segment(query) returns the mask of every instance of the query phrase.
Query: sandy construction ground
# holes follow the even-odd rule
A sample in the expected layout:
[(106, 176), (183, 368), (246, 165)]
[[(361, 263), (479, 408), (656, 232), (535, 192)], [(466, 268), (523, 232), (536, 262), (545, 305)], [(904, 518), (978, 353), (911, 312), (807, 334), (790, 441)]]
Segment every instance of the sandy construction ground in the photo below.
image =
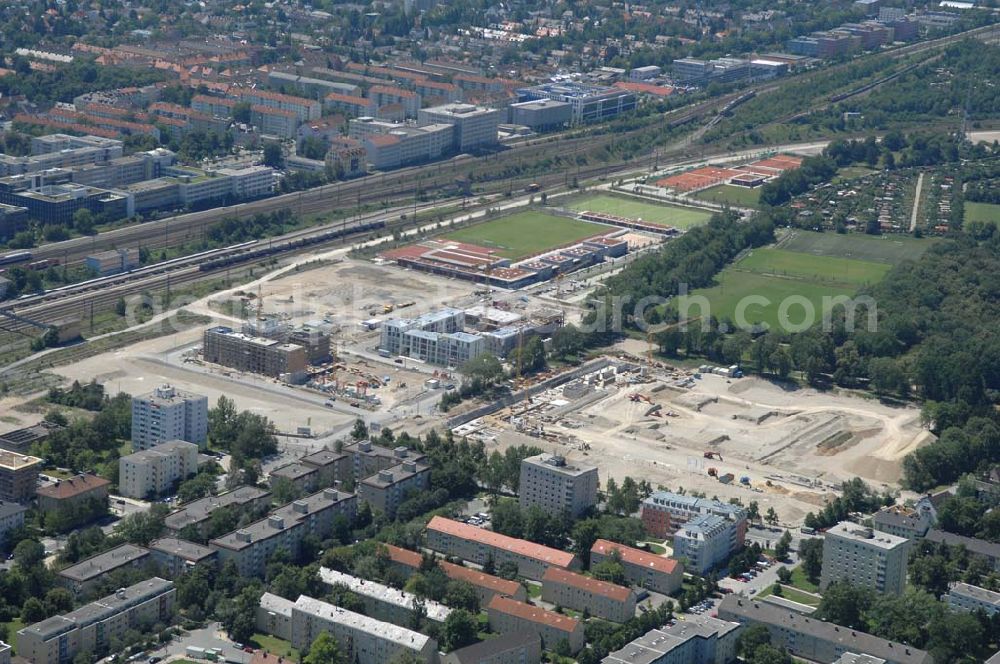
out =
[[(544, 439), (519, 433), (494, 420), (491, 445), (535, 444), (601, 468), (601, 478), (632, 476), (675, 490), (681, 487), (725, 499), (757, 500), (763, 511), (773, 505), (784, 523), (797, 524), (807, 512), (834, 496), (840, 482), (858, 475), (874, 486), (894, 488), (900, 476), (900, 462), (907, 453), (932, 437), (920, 424), (919, 411), (913, 408), (891, 408), (874, 401), (824, 393), (806, 388), (788, 390), (755, 377), (729, 381), (721, 376), (707, 375), (683, 389), (676, 380), (606, 388), (577, 410), (567, 405), (540, 417), (547, 435)], [(726, 485), (708, 474), (711, 467), (720, 475), (732, 473), (736, 480)], [(649, 402), (629, 397), (641, 393)], [(742, 476), (749, 477), (749, 485), (740, 485)]]

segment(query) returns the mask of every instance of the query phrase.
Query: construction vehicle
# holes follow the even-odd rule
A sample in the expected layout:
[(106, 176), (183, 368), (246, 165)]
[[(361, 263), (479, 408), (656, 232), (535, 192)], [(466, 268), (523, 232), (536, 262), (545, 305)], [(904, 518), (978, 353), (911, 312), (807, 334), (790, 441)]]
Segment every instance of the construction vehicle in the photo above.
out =
[(731, 484), (735, 478), (734, 474), (730, 473), (726, 473), (718, 477), (719, 482), (726, 484)]
[(749, 486), (751, 483), (750, 477), (745, 475), (740, 478), (740, 482), (741, 484)]
[(394, 306), (388, 303), (383, 305), (383, 314), (387, 314), (392, 312), (394, 310)]
[(708, 475), (712, 477), (718, 477), (718, 470), (714, 467), (709, 467), (707, 470)]
[(722, 455), (718, 451), (714, 451), (710, 450), (711, 451), (705, 451), (703, 455), (705, 459), (716, 459), (720, 461), (723, 461)]

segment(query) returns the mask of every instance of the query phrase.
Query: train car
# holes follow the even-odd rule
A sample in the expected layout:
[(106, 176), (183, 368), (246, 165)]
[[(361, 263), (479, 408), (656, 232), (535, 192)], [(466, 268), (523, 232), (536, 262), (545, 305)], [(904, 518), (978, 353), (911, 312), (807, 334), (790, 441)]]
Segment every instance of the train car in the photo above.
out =
[(44, 270), (50, 267), (57, 267), (60, 263), (58, 259), (50, 258), (48, 259), (44, 259), (27, 264), (27, 269), (37, 271)]
[(0, 256), (0, 265), (18, 263), (28, 261), (32, 258), (32, 252), (28, 251), (17, 251), (1, 255)]

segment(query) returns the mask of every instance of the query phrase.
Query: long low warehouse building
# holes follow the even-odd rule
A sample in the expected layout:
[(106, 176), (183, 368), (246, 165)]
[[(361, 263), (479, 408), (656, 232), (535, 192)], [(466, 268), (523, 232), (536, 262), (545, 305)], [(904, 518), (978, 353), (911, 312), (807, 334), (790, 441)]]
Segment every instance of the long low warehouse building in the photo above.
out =
[(574, 554), (547, 547), (435, 515), (428, 525), (426, 533), (426, 547), (449, 556), (455, 556), (479, 565), (484, 565), (491, 559), (496, 567), (509, 562), (516, 565), (520, 576), (540, 581), (548, 568), (580, 569), (580, 562)]

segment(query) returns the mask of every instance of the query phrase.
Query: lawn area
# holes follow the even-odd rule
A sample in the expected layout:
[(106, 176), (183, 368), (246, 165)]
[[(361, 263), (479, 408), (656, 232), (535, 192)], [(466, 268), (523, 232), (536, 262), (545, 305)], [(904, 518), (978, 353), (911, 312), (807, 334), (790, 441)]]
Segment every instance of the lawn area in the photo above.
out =
[(909, 259), (917, 259), (938, 240), (931, 238), (916, 238), (901, 235), (885, 236), (873, 236), (860, 233), (840, 234), (795, 230), (787, 239), (780, 242), (779, 247), (787, 251), (799, 252), (816, 256), (825, 256), (886, 263), (893, 265)]
[(526, 584), (527, 592), (529, 598), (537, 598), (541, 597), (542, 591), (541, 585), (530, 582)]
[(276, 655), (289, 658), (293, 661), (298, 661), (299, 655), (298, 650), (292, 647), (290, 642), (273, 636), (260, 633), (255, 633), (250, 641), (250, 645), (255, 646)]
[[(892, 267), (885, 263), (812, 255), (781, 249), (763, 248), (754, 250), (737, 263), (726, 268), (718, 275), (716, 286), (692, 294), (708, 298), (712, 315), (739, 323), (757, 324), (765, 323), (772, 328), (779, 328), (779, 312), (782, 302), (788, 298), (795, 298), (787, 308), (787, 320), (790, 325), (797, 326), (807, 321), (807, 310), (801, 302), (801, 298), (808, 300), (812, 307), (811, 318), (813, 324), (823, 319), (824, 306), (833, 306), (826, 298), (853, 295), (862, 285), (878, 283)], [(767, 298), (768, 302), (750, 302), (743, 309), (744, 320), (736, 320), (737, 307), (750, 296)], [(689, 315), (705, 314), (693, 306), (689, 310)]]
[(681, 229), (705, 223), (711, 218), (711, 212), (694, 208), (658, 204), (637, 198), (620, 195), (599, 194), (576, 199), (569, 203), (565, 207), (576, 212), (589, 211), (615, 215), (632, 219), (640, 219), (651, 223), (674, 226)]
[(666, 554), (667, 550), (665, 547), (660, 544), (652, 542), (644, 542), (645, 545), (651, 553), (658, 555), (662, 555)]
[(816, 256), (782, 249), (760, 248), (754, 250), (733, 267), (737, 270), (803, 280), (819, 283), (835, 285), (854, 285), (858, 286), (879, 282), (892, 267), (888, 264), (875, 262), (825, 256)]
[[(801, 591), (787, 586), (783, 586), (781, 597), (788, 600), (809, 606), (818, 606), (820, 602), (819, 598)], [(766, 588), (755, 597), (762, 598), (772, 595), (773, 585)]]
[(701, 200), (722, 204), (727, 204), (735, 207), (750, 208), (758, 208), (761, 188), (760, 187), (752, 188), (743, 187), (726, 184), (721, 184), (703, 190), (693, 195)]
[(836, 184), (843, 181), (860, 178), (877, 172), (875, 170), (860, 166), (848, 166), (839, 169), (832, 181)]
[(819, 585), (811, 582), (806, 576), (800, 564), (792, 569), (792, 576), (789, 585), (808, 592), (819, 593)]
[(575, 242), (609, 231), (609, 227), (575, 219), (532, 211), (526, 211), (468, 227), (445, 235), (450, 239), (497, 250), (498, 256), (518, 260), (557, 247)]
[(3, 623), (7, 630), (7, 643), (11, 646), (15, 653), (17, 652), (17, 632), (25, 626), (23, 622), (20, 618), (16, 618), (9, 622)]
[[(717, 277), (718, 286), (694, 291), (692, 297), (704, 296), (709, 300), (711, 314), (719, 318), (726, 318), (737, 323), (757, 324), (766, 323), (773, 329), (781, 329), (778, 319), (779, 306), (784, 299), (795, 296), (798, 301), (803, 297), (812, 305), (812, 316), (807, 320), (804, 308), (798, 304), (788, 307), (787, 316), (790, 325), (797, 326), (810, 322), (814, 324), (822, 321), (823, 311), (823, 298), (854, 294), (857, 288), (853, 285), (811, 282), (806, 280), (777, 277), (742, 271), (730, 267), (723, 270)], [(735, 316), (737, 307), (743, 299), (750, 296), (763, 296), (769, 300), (769, 304), (751, 304), (743, 309), (743, 320), (737, 322)], [(688, 310), (688, 316), (705, 315), (709, 313), (700, 311), (696, 301)]]
[(966, 223), (974, 221), (990, 223), (1000, 223), (1000, 205), (994, 204), (971, 202), (964, 202), (964, 220)]

